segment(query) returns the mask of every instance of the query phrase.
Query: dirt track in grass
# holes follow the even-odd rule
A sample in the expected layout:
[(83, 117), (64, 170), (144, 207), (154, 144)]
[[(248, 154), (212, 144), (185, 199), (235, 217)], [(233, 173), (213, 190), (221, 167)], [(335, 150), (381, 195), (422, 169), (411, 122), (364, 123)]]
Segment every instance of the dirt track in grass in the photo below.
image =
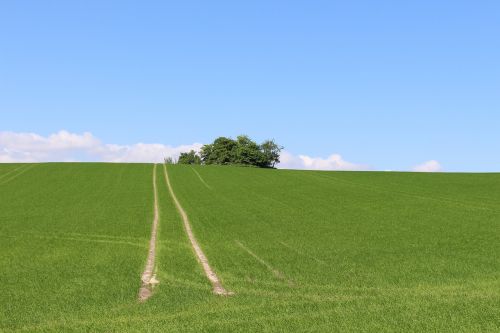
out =
[(196, 256), (204, 271), (206, 276), (212, 285), (213, 290), (213, 294), (225, 296), (233, 295), (234, 293), (226, 290), (223, 286), (220, 280), (217, 275), (211, 267), (208, 260), (197, 241), (192, 230), (188, 217), (186, 213), (180, 204), (175, 194), (171, 185), (166, 166), (163, 166), (165, 180), (171, 196), (182, 218), (186, 232)]
[(144, 302), (152, 296), (153, 288), (158, 282), (154, 273), (156, 254), (156, 249), (157, 237), (159, 221), (159, 216), (158, 199), (156, 181), (156, 169), (157, 165), (155, 164), (153, 168), (153, 180), (154, 202), (154, 216), (148, 255), (146, 265), (141, 277), (141, 287), (139, 291), (138, 298), (139, 302)]

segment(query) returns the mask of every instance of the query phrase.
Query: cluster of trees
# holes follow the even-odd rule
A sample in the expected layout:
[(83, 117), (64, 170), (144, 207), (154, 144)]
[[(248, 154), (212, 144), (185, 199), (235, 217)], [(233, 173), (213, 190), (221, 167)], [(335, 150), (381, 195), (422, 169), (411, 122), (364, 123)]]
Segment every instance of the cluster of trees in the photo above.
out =
[[(235, 140), (225, 137), (219, 137), (211, 144), (204, 145), (198, 154), (193, 150), (186, 153), (181, 153), (177, 163), (180, 164), (202, 164), (209, 165), (213, 164), (222, 165), (237, 165), (252, 166), (264, 168), (274, 168), (276, 164), (280, 162), (280, 153), (283, 148), (277, 144), (272, 140), (267, 140), (260, 145), (245, 135), (241, 135)], [(173, 163), (173, 159), (166, 159), (166, 163)]]

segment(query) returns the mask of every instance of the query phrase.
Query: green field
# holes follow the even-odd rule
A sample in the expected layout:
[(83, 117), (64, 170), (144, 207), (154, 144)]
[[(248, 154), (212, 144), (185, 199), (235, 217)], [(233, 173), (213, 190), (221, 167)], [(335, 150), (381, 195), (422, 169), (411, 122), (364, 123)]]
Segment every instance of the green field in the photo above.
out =
[(0, 164), (0, 332), (123, 332), (232, 331), (421, 332), (500, 332), (500, 174), (428, 174), (412, 173), (291, 171), (230, 167), (212, 167), (168, 166), (171, 182), (177, 197), (189, 216), (195, 235), (225, 287), (236, 294), (230, 297), (215, 296), (192, 250), (181, 220), (166, 186), (162, 168), (157, 167), (157, 181), (160, 210), (160, 227), (156, 267), (160, 283), (147, 303), (138, 304), (137, 295), (147, 254), (153, 211), (152, 164), (69, 164)]

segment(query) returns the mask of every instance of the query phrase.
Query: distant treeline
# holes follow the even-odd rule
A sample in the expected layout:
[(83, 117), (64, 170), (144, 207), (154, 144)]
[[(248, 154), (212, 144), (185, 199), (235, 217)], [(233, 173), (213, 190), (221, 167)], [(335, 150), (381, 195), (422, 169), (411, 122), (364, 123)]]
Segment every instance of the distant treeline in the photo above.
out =
[(176, 162), (171, 158), (165, 159), (165, 163), (171, 164), (175, 163), (180, 164), (228, 165), (232, 165), (251, 166), (265, 168), (274, 168), (276, 164), (280, 162), (280, 153), (283, 148), (274, 142), (274, 140), (265, 140), (262, 144), (258, 144), (245, 135), (239, 135), (236, 140), (225, 137), (219, 137), (211, 144), (204, 145), (198, 153), (193, 150), (180, 154), (179, 158)]

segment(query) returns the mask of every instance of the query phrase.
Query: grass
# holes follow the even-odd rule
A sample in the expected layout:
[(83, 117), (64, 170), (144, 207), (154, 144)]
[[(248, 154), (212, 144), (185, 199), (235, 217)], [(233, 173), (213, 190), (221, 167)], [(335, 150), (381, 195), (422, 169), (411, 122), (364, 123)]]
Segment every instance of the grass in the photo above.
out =
[(160, 227), (157, 272), (161, 283), (147, 304), (138, 304), (136, 299), (146, 255), (153, 210), (152, 165), (94, 164), (41, 164), (2, 184), (28, 166), (1, 177), (20, 165), (0, 165), (0, 331), (77, 332), (253, 331), (424, 332), (499, 332), (500, 325), (500, 174), (443, 174), (327, 172), (266, 170), (252, 168), (168, 166), (174, 191), (190, 218), (196, 237), (226, 288), (237, 294), (228, 298), (214, 296), (193, 254), (159, 168), (157, 180), (160, 209)]
[[(32, 331), (41, 331), (55, 322), (68, 323), (97, 315), (105, 309), (115, 309), (136, 296), (138, 281), (137, 277), (143, 267), (150, 227), (147, 223), (152, 217), (151, 166), (145, 165), (59, 164), (29, 165), (20, 170), (30, 169), (11, 181), (0, 185), (0, 283), (1, 293), (0, 330), (19, 329), (33, 327)], [(0, 176), (13, 167), (0, 165)]]

